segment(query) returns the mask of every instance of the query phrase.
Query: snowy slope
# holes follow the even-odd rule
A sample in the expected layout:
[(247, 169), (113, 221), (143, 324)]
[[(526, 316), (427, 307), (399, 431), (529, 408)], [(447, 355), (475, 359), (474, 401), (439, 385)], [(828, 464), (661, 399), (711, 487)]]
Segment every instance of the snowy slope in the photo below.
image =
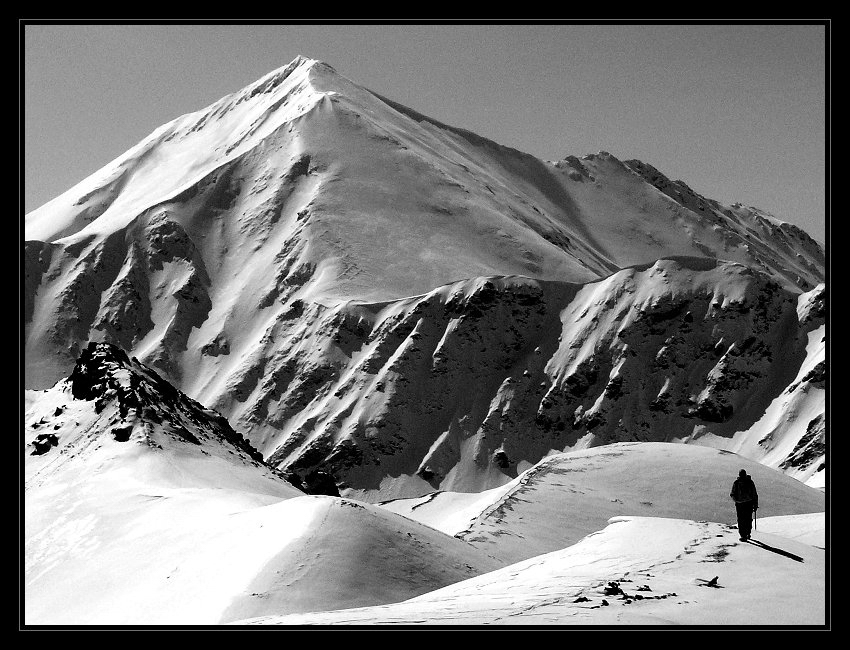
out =
[[(70, 190), (26, 216), (24, 293), (25, 615), (27, 623), (138, 623), (309, 622), (823, 623), (826, 312), (824, 248), (801, 230), (751, 207), (720, 205), (639, 160), (620, 161), (605, 152), (547, 162), (438, 122), (356, 85), (322, 62), (301, 57), (202, 110), (179, 117)], [(740, 466), (753, 474), (762, 494), (763, 540), (804, 560), (735, 541), (728, 489)], [(607, 581), (637, 579), (642, 571), (663, 598), (599, 605)], [(721, 589), (703, 587), (716, 565)]]
[(756, 521), (756, 530), (761, 532), (796, 540), (822, 549), (826, 549), (826, 520), (825, 513), (812, 513), (805, 515), (791, 515), (760, 518)]
[(619, 515), (702, 520), (736, 525), (735, 507), (728, 495), (740, 469), (744, 468), (753, 478), (760, 495), (759, 518), (825, 512), (825, 497), (821, 492), (775, 470), (728, 452), (695, 446), (666, 443), (618, 443), (597, 448), (554, 455), (539, 462), (505, 487), (478, 494), (437, 493), (426, 498), (391, 501), (382, 506), (462, 539), (507, 562), (515, 562), (565, 547), (602, 528), (609, 518)]
[[(548, 457), (507, 485), (481, 494), (437, 494), (411, 502), (396, 501), (380, 507), (337, 497), (305, 496), (258, 459), (255, 451), (218, 415), (171, 388), (158, 375), (112, 346), (94, 343), (86, 349), (70, 377), (46, 392), (28, 391), (25, 425), (25, 620), (27, 624), (215, 624), (259, 619), (263, 622), (518, 622), (613, 622), (595, 609), (586, 621), (588, 601), (572, 602), (583, 596), (595, 602), (610, 579), (625, 585), (641, 571), (653, 573), (652, 591), (678, 594), (651, 601), (647, 591), (640, 600), (642, 617), (651, 622), (688, 621), (710, 624), (741, 604), (740, 596), (716, 602), (701, 620), (687, 607), (668, 612), (661, 600), (683, 606), (700, 601), (694, 561), (682, 558), (695, 553), (703, 561), (731, 561), (742, 551), (730, 547), (728, 480), (742, 464), (752, 472), (763, 496), (758, 540), (805, 558), (807, 569), (791, 573), (808, 602), (792, 622), (822, 621), (822, 607), (813, 590), (823, 583), (823, 557), (798, 548), (801, 541), (824, 548), (823, 493), (769, 468), (708, 447), (658, 443), (626, 443)], [(605, 526), (607, 516), (660, 515), (611, 538), (592, 532)], [(782, 586), (752, 614), (768, 624), (791, 595)], [(742, 589), (748, 575), (731, 564), (724, 583)], [(779, 572), (779, 568), (756, 557), (759, 570)], [(618, 612), (616, 621), (635, 622), (631, 612)], [(419, 610), (405, 604), (418, 597), (424, 599)], [(643, 543), (654, 535), (664, 538), (664, 544)], [(801, 512), (814, 513), (805, 519), (786, 515)], [(763, 531), (795, 539), (779, 541)], [(344, 614), (311, 614), (340, 609)], [(705, 521), (680, 520), (685, 514)]]
[(305, 496), (263, 463), (221, 417), (169, 388), (153, 372), (106, 345), (89, 347), (71, 377), (44, 393), (28, 395), (25, 436), (25, 622), (31, 624), (208, 624), (264, 614), (308, 611), (318, 606), (349, 607), (399, 601), (498, 567), (500, 563), (467, 543), (377, 507), (336, 498)]
[(218, 624), (246, 617), (397, 602), (502, 566), (468, 544), (412, 521), (373, 507), (333, 497), (305, 496), (285, 499), (213, 488), (183, 488), (137, 478), (137, 471), (102, 475), (76, 486), (28, 495), (25, 590), (26, 624), (117, 625)]
[[(300, 316), (301, 305), (322, 307), (353, 299), (375, 302), (422, 294), (444, 284), (485, 275), (519, 275), (560, 281), (583, 282), (604, 277), (620, 268), (672, 255), (703, 256), (737, 261), (761, 269), (785, 287), (797, 292), (823, 280), (823, 250), (803, 234), (741, 209), (676, 199), (632, 160), (627, 164), (602, 154), (554, 165), (432, 120), (355, 85), (325, 64), (302, 57), (203, 110), (176, 119), (79, 185), (26, 216), (25, 300), (27, 387), (44, 389), (68, 373), (86, 341), (102, 339), (121, 345), (144, 362), (154, 365), (194, 398), (211, 404), (246, 357), (275, 358), (267, 337), (297, 314), (306, 321), (315, 310)], [(198, 377), (216, 377), (215, 386), (198, 385)]]
[[(407, 601), (385, 606), (248, 619), (237, 624), (318, 625), (348, 624), (363, 625), (684, 625), (707, 626), (750, 625), (823, 625), (826, 621), (824, 551), (813, 546), (776, 535), (757, 533), (754, 543), (740, 543), (735, 532), (722, 524), (663, 518), (613, 517), (607, 527), (562, 550), (539, 556)], [(801, 521), (796, 530), (801, 534), (807, 523)]]

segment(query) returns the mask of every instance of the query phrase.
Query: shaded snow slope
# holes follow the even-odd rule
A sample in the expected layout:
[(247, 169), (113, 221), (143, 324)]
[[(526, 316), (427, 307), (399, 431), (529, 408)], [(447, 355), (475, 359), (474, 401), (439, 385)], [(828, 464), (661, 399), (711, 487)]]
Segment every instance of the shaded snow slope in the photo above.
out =
[(504, 564), (469, 544), (414, 521), (388, 512), (378, 507), (333, 497), (304, 497), (298, 501), (309, 500), (314, 524), (265, 565), (252, 582), (222, 617), (222, 621), (261, 615), (312, 611), (329, 607), (342, 608), (401, 601), (498, 568)]
[(777, 535), (757, 533), (754, 543), (739, 543), (736, 532), (721, 524), (664, 518), (614, 517), (608, 526), (567, 548), (533, 558), (401, 603), (384, 606), (250, 619), (238, 623), (293, 625), (322, 624), (391, 625), (395, 624), (446, 625), (822, 625), (826, 622), (825, 591), (825, 553), (820, 549)]
[(222, 418), (167, 386), (156, 374), (103, 343), (86, 349), (72, 376), (44, 393), (28, 393), (25, 429), (25, 529), (24, 556), (25, 622), (31, 624), (208, 624), (271, 613), (300, 612), (320, 606), (347, 607), (399, 601), (496, 568), (500, 563), (467, 543), (377, 507), (331, 497), (307, 497), (255, 457), (256, 453)]
[(478, 494), (437, 493), (426, 498), (393, 501), (383, 504), (385, 508), (420, 521), (466, 541), (505, 561), (514, 562), (566, 547), (604, 526), (608, 518), (619, 515), (688, 518), (736, 525), (735, 507), (728, 494), (739, 470), (743, 468), (752, 476), (760, 495), (759, 517), (825, 512), (825, 495), (775, 470), (728, 452), (694, 446), (665, 443), (618, 443), (597, 448), (554, 455), (541, 461), (505, 487)]

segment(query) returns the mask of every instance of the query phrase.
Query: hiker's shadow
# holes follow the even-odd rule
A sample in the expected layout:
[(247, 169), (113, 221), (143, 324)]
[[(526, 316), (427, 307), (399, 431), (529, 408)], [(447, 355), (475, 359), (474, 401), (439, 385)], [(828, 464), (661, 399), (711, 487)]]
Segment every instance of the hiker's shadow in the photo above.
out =
[(803, 558), (787, 551), (768, 545), (758, 540), (750, 539), (746, 542), (751, 544), (770, 551), (784, 556), (801, 563), (804, 562)]

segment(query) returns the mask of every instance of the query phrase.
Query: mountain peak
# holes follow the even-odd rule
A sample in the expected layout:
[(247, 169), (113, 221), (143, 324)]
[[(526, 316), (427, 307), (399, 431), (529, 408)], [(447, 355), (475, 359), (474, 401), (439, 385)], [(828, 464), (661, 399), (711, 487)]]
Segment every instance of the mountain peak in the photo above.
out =
[(297, 69), (308, 70), (316, 66), (321, 66), (333, 70), (333, 68), (319, 60), (310, 58), (300, 54), (287, 64), (271, 71), (261, 77), (256, 81), (248, 85), (245, 90), (252, 89), (258, 87), (263, 87), (273, 82), (276, 85), (284, 80)]
[(306, 55), (299, 54), (287, 65), (290, 66), (311, 65), (319, 61), (305, 56)]

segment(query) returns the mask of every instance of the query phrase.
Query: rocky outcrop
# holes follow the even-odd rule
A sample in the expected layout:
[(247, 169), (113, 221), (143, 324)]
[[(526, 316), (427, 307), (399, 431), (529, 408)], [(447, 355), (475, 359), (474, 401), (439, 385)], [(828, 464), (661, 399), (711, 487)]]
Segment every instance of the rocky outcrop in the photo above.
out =
[[(334, 477), (338, 490), (365, 495), (390, 495), (380, 484), (393, 476), (400, 494), (437, 489), (476, 490), (497, 485), (553, 450), (623, 441), (685, 441), (697, 431), (730, 439), (756, 422), (773, 399), (791, 383), (805, 356), (805, 333), (797, 320), (796, 298), (767, 277), (739, 265), (671, 260), (618, 273), (602, 282), (582, 286), (514, 278), (484, 278), (443, 287), (426, 295), (391, 303), (349, 305), (311, 314), (319, 323), (294, 346), (258, 372), (243, 412), (265, 416), (242, 418), (239, 425), (258, 441), (270, 462), (302, 477), (319, 471)], [(297, 349), (322, 350), (317, 359), (299, 358)], [(280, 338), (296, 341), (294, 323), (279, 332)]]
[[(99, 423), (90, 427), (90, 431), (106, 435), (119, 442), (133, 441), (160, 448), (169, 437), (201, 447), (210, 444), (227, 448), (256, 463), (262, 463), (262, 455), (240, 434), (234, 430), (223, 416), (206, 408), (186, 396), (152, 370), (132, 359), (121, 349), (109, 344), (92, 342), (82, 352), (70, 376), (59, 385), (60, 390), (66, 390), (73, 401), (90, 402), (94, 418)], [(54, 433), (64, 425), (66, 407), (63, 406), (33, 422), (29, 428), (36, 430), (53, 427)], [(40, 434), (32, 442), (33, 454), (44, 454), (61, 445), (56, 433)], [(75, 417), (83, 419), (78, 413)]]

